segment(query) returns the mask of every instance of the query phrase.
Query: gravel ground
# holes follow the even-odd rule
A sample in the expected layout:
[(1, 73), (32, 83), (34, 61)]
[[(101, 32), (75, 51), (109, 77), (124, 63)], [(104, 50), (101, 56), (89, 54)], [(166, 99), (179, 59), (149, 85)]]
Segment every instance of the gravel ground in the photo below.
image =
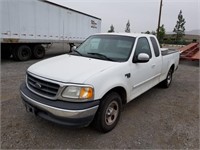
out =
[[(168, 89), (162, 89), (157, 86), (137, 98), (125, 106), (118, 124), (114, 130), (105, 134), (100, 133), (91, 127), (81, 128), (76, 129), (64, 127), (44, 120), (26, 112), (21, 100), (19, 92), (19, 86), (24, 81), (26, 69), (32, 64), (39, 60), (33, 60), (25, 62), (15, 62), (11, 60), (2, 60), (1, 63), (1, 149), (29, 149), (27, 148), (35, 149), (62, 149), (60, 148), (69, 149), (99, 149), (97, 148), (106, 149), (129, 149), (127, 148), (136, 149), (199, 149), (199, 64), (195, 62), (181, 62), (177, 71), (174, 75), (173, 81), (171, 87)], [(51, 50), (47, 52), (46, 58), (63, 53), (65, 51), (59, 51), (55, 52)]]

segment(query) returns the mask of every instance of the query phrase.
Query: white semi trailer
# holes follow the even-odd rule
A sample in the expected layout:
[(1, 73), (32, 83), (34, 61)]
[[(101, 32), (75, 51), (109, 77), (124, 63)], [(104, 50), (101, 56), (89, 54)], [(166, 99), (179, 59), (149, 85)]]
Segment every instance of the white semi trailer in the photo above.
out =
[(53, 3), (48, 1), (42, 0), (1, 0), (0, 3), (1, 8), (0, 11), (1, 24), (0, 28), (1, 34), (1, 54), (2, 58), (10, 57), (12, 55), (15, 60), (23, 61), (28, 60), (33, 57), (34, 58), (43, 58), (45, 54), (45, 49), (43, 45), (53, 43), (67, 43), (71, 46), (77, 43), (81, 43), (90, 35), (101, 32), (101, 19), (91, 15), (80, 12), (76, 10)]

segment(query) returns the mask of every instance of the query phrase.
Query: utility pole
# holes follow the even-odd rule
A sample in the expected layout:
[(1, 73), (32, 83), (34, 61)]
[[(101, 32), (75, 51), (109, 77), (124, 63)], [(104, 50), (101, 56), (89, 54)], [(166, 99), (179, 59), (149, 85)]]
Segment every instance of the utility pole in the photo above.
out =
[(161, 15), (162, 7), (162, 0), (160, 2), (160, 8), (159, 13), (158, 24), (157, 33), (157, 37), (158, 39), (158, 35), (160, 26)]

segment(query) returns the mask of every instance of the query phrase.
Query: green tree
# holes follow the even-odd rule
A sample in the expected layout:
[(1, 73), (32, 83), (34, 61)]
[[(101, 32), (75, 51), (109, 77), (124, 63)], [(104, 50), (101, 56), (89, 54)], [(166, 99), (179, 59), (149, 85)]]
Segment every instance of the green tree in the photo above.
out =
[(126, 25), (125, 32), (130, 33), (130, 24), (129, 19)]
[(149, 34), (156, 35), (156, 33), (157, 32), (153, 31)]
[(186, 23), (185, 19), (184, 19), (182, 14), (182, 10), (180, 10), (178, 17), (178, 19), (173, 31), (174, 32), (176, 33), (176, 42), (180, 41), (185, 34), (185, 23)]
[(109, 33), (114, 32), (116, 31), (114, 31), (114, 27), (115, 26), (111, 25), (109, 30), (108, 31)]
[(156, 34), (158, 34), (157, 38), (158, 36), (158, 40), (160, 43), (164, 43), (163, 42), (165, 34), (165, 29), (163, 23), (162, 26), (159, 27), (159, 32)]
[(145, 34), (150, 34), (150, 31), (146, 31)]
[(155, 31), (151, 31), (151, 33), (148, 29), (146, 32), (142, 32), (142, 33), (149, 34), (156, 35), (156, 32)]

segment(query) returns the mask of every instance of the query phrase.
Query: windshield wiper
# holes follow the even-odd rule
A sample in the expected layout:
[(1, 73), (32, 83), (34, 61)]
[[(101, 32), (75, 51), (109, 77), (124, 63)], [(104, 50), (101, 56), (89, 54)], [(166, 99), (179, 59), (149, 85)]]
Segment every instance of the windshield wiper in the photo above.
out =
[(81, 56), (83, 56), (83, 54), (82, 54), (78, 51), (77, 50), (73, 50), (71, 53), (75, 52)]
[(88, 53), (86, 54), (94, 55), (102, 57), (107, 60), (114, 61), (114, 60), (110, 58), (103, 54), (97, 53)]

